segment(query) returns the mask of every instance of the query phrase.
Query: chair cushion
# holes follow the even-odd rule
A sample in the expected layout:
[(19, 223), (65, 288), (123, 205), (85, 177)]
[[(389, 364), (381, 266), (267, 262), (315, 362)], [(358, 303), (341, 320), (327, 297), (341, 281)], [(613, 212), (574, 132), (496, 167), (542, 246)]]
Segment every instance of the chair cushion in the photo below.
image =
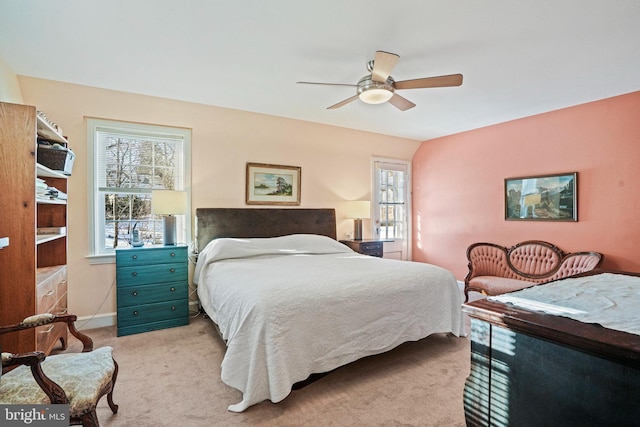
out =
[[(62, 354), (48, 356), (41, 365), (45, 374), (63, 388), (70, 402), (70, 415), (81, 415), (95, 409), (98, 399), (109, 390), (115, 369), (111, 347), (103, 347), (90, 352)], [(51, 404), (49, 399), (36, 382), (28, 366), (20, 366), (15, 369), (2, 375), (0, 383), (0, 404)]]

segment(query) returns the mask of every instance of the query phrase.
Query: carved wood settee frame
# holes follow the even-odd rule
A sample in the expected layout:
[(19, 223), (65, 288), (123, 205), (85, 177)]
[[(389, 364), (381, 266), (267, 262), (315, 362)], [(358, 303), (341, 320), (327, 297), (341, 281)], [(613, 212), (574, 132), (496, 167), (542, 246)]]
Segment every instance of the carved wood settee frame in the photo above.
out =
[(599, 267), (604, 259), (604, 255), (593, 251), (566, 253), (551, 243), (539, 240), (527, 240), (510, 247), (506, 247), (491, 243), (481, 242), (470, 245), (467, 250), (468, 267), (469, 271), (464, 282), (465, 303), (469, 298), (469, 292), (473, 291), (480, 292), (486, 295), (495, 295), (514, 291), (589, 271)]

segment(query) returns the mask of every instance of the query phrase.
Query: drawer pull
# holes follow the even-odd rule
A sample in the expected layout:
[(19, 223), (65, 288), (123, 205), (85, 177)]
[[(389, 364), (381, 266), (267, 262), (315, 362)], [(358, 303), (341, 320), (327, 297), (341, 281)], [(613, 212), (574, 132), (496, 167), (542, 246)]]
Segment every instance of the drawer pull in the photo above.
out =
[(171, 292), (175, 292), (175, 287), (171, 287), (170, 290)]
[(171, 306), (171, 310), (174, 311), (176, 310), (176, 307), (175, 306)]
[(175, 255), (175, 252), (173, 252), (169, 255), (172, 257), (175, 257), (176, 253)]
[(135, 277), (136, 277), (138, 273), (136, 272), (132, 272), (132, 276)]
[(137, 296), (138, 295), (137, 291), (133, 291), (132, 294), (133, 296)]
[(172, 273), (176, 272), (175, 271), (175, 268), (171, 268), (170, 271)]
[(132, 258), (132, 259), (136, 260), (137, 259), (137, 255), (133, 255)]
[(43, 296), (51, 296), (55, 294), (55, 290), (51, 290), (46, 294)]
[(136, 316), (138, 315), (138, 311), (136, 310), (137, 311), (133, 311), (133, 315)]
[(46, 330), (40, 331), (40, 333), (45, 334), (47, 334), (53, 330), (54, 326), (55, 325), (50, 325)]

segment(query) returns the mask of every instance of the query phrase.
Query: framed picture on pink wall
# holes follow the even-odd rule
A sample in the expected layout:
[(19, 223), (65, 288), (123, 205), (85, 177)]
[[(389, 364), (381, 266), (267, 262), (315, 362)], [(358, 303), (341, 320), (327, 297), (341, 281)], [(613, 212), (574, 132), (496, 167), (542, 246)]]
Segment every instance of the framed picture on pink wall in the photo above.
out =
[(300, 191), (301, 167), (255, 163), (247, 163), (246, 168), (246, 204), (251, 205), (300, 205)]
[(505, 220), (561, 221), (577, 221), (577, 172), (559, 174), (509, 178), (505, 179)]

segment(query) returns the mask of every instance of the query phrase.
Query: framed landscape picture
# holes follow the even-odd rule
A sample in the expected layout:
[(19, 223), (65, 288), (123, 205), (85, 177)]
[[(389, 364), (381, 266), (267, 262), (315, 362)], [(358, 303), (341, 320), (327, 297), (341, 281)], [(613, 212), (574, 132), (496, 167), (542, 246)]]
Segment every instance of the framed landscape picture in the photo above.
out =
[(505, 220), (565, 221), (577, 221), (577, 172), (551, 175), (511, 178), (505, 179)]
[(246, 168), (246, 204), (253, 205), (300, 205), (300, 191), (301, 167), (254, 163), (247, 163)]

